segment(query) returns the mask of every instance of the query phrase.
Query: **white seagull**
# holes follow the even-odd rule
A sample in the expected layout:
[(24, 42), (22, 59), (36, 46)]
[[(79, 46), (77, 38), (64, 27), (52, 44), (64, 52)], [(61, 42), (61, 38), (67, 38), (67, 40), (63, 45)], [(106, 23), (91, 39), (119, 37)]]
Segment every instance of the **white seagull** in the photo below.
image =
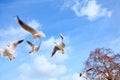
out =
[(30, 26), (26, 24), (21, 20), (20, 20), (18, 16), (16, 18), (19, 25), (25, 30), (29, 32), (33, 35), (34, 39), (41, 38), (42, 37), (46, 37), (46, 35), (41, 31), (39, 31), (39, 32), (35, 30), (35, 29)]
[(41, 41), (38, 46), (36, 46), (31, 42), (27, 40), (27, 43), (32, 47), (31, 51), (28, 52), (31, 54), (34, 52), (38, 52), (40, 48), (41, 44)]
[(87, 75), (87, 71), (88, 72), (94, 68), (90, 68), (86, 70), (85, 69), (84, 73), (80, 73), (80, 77), (82, 77), (88, 80), (90, 80)]
[(8, 45), (4, 50), (2, 49), (0, 49), (0, 54), (5, 57), (7, 57), (11, 60), (10, 61), (14, 59), (15, 59), (15, 50), (18, 44), (22, 43), (24, 40), (18, 40), (20, 41), (16, 41)]
[(62, 40), (61, 44), (57, 44), (59, 43), (55, 42), (54, 41), (55, 45), (53, 49), (51, 57), (56, 53), (56, 51), (60, 50), (62, 53), (63, 55), (64, 53), (65, 44), (63, 40), (64, 38), (62, 34), (60, 32), (60, 36)]

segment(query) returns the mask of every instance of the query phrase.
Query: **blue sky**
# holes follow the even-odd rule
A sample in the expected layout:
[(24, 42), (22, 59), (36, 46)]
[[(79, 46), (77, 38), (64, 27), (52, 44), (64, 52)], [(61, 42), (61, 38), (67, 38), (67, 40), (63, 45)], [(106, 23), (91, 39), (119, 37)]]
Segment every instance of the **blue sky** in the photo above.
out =
[[(6, 0), (1, 0), (0, 3), (0, 42), (1, 43), (0, 48), (4, 49), (7, 45), (13, 41), (15, 41), (21, 39), (30, 40), (36, 44), (36, 46), (39, 42), (38, 38), (36, 41), (28, 32), (27, 32), (20, 27), (15, 20), (15, 16), (19, 16), (23, 21), (30, 25), (34, 28), (38, 30), (42, 30), (46, 35), (46, 37), (41, 39), (42, 41), (41, 50), (37, 53), (32, 54), (34, 55), (29, 55), (29, 51), (31, 48), (25, 41), (17, 47), (15, 54), (16, 56), (15, 60), (9, 61), (9, 59), (2, 56), (0, 58), (0, 80), (83, 80), (85, 79), (79, 77), (79, 72), (81, 72), (84, 68), (84, 63), (87, 58), (88, 58), (90, 51), (94, 50), (96, 48), (101, 47), (110, 48), (114, 51), (118, 53), (120, 52), (120, 29), (119, 25), (120, 17), (119, 19), (120, 13), (119, 9), (120, 5), (120, 1), (110, 0), (109, 1), (105, 0), (10, 0), (12, 1)], [(59, 52), (57, 52), (51, 59), (51, 53), (54, 45), (53, 42), (56, 41), (60, 42), (59, 33), (62, 33), (65, 37), (66, 48), (65, 49), (65, 54), (63, 55)]]

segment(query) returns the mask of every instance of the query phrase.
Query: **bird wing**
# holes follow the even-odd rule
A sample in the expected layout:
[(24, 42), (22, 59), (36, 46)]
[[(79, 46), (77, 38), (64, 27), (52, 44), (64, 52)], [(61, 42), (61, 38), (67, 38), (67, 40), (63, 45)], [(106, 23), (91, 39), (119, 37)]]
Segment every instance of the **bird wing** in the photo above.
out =
[(58, 49), (59, 48), (55, 46), (52, 52), (51, 58), (54, 54), (55, 54)]
[(24, 29), (32, 34), (38, 33), (37, 32), (34, 28), (33, 28), (30, 26), (26, 24), (21, 20), (20, 20), (18, 16), (17, 17), (17, 21), (20, 26)]
[(14, 42), (7, 46), (9, 47), (13, 50), (15, 50), (15, 48), (16, 48), (18, 44), (22, 43), (24, 40), (25, 39), (19, 40)]
[(63, 42), (59, 45), (64, 48), (65, 47), (65, 43)]
[(86, 73), (93, 69), (94, 68), (90, 68), (85, 71)]
[(39, 44), (39, 45), (37, 49), (38, 49), (37, 52), (39, 50), (41, 45), (41, 40)]
[(63, 41), (64, 37), (63, 36), (60, 32), (60, 36)]
[(23, 42), (24, 40), (23, 38), (22, 40), (18, 40), (17, 43), (17, 45)]
[(62, 40), (62, 41), (60, 45), (60, 46), (64, 48), (65, 46), (65, 44), (63, 40), (64, 38), (62, 34), (60, 32), (60, 36)]
[(30, 46), (34, 46), (35, 45), (31, 42), (27, 40), (27, 42)]

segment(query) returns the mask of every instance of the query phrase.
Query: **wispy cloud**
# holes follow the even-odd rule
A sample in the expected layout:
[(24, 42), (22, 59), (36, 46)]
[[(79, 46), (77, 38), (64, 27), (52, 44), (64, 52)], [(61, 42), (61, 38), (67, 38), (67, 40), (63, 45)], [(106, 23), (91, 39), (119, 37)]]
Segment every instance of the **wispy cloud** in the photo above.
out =
[(110, 11), (106, 8), (103, 7), (99, 4), (98, 4), (96, 0), (81, 0), (83, 1), (75, 0), (71, 0), (71, 4), (70, 1), (65, 3), (69, 3), (65, 5), (67, 6), (65, 7), (71, 8), (75, 13), (78, 17), (83, 16), (87, 16), (87, 18), (91, 21), (95, 20), (100, 17), (106, 17), (110, 18), (112, 14), (112, 11)]
[(76, 72), (72, 74), (69, 74), (62, 76), (59, 78), (52, 78), (48, 80), (87, 80), (85, 79), (84, 78), (79, 76), (79, 73)]
[(79, 73), (76, 72), (72, 74), (68, 74), (63, 76), (62, 74), (64, 74), (68, 72), (68, 70), (65, 65), (60, 65), (60, 64), (58, 65), (57, 63), (57, 65), (50, 62), (45, 56), (41, 55), (42, 56), (37, 56), (33, 61), (31, 64), (25, 63), (23, 64), (19, 67), (20, 75), (18, 79), (19, 80), (25, 80), (34, 79), (38, 80), (41, 79), (45, 79), (45, 78), (49, 80), (83, 80), (85, 79), (79, 76)]
[(32, 20), (28, 22), (28, 25), (32, 26), (33, 28), (38, 29), (42, 27), (42, 24), (35, 20)]
[(109, 40), (108, 44), (110, 48), (117, 52), (120, 52), (119, 49), (120, 51), (120, 43), (119, 45), (120, 41), (120, 37), (116, 37), (118, 38), (115, 38), (111, 40)]
[(42, 78), (46, 77), (50, 78), (48, 77), (53, 77), (66, 73), (67, 69), (65, 66), (60, 64), (58, 65), (55, 64), (50, 62), (47, 58), (46, 56), (42, 55), (41, 56), (37, 56), (34, 58), (32, 63), (26, 63), (22, 64), (19, 68), (20, 72), (20, 77), (18, 78), (24, 78), (22, 77), (27, 78), (33, 78), (33, 79), (37, 77), (37, 78), (41, 78), (42, 76)]
[[(53, 37), (51, 37), (47, 40), (45, 40), (43, 41), (41, 46), (40, 53), (42, 53), (42, 55), (41, 56), (36, 54), (35, 58), (34, 56), (32, 62), (28, 63), (24, 63), (20, 65), (18, 69), (19, 69), (20, 73), (18, 80), (24, 79), (23, 80), (35, 79), (39, 80), (39, 78), (42, 79), (59, 80), (57, 78), (66, 73), (68, 70), (66, 66), (66, 65), (63, 64), (66, 59), (68, 58), (68, 54), (67, 53), (71, 50), (67, 43), (69, 43), (69, 38), (65, 36), (63, 37), (65, 37), (65, 41), (67, 45), (66, 44), (65, 52), (66, 50), (65, 54), (62, 54), (58, 51), (55, 55), (55, 56), (51, 58), (50, 55), (51, 57), (51, 52), (54, 46), (54, 42), (56, 41), (61, 42), (61, 40), (58, 36), (58, 38), (56, 38), (52, 36)], [(24, 68), (26, 67), (27, 69)]]
[(51, 80), (59, 80), (55, 78), (50, 78), (52, 79), (48, 79)]
[(75, 73), (71, 74), (69, 76), (69, 74), (60, 78), (60, 80), (85, 80), (83, 78), (79, 76), (79, 73)]

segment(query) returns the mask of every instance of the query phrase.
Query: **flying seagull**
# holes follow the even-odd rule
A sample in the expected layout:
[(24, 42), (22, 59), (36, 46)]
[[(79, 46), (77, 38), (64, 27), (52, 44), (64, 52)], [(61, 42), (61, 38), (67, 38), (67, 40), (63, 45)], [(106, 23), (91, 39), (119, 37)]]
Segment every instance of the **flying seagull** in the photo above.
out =
[(10, 61), (14, 59), (15, 59), (15, 50), (18, 44), (22, 43), (24, 40), (20, 40), (16, 41), (6, 46), (7, 47), (3, 50), (4, 49), (0, 49), (0, 54), (5, 57), (7, 57), (11, 60)]
[(87, 75), (88, 72), (94, 68), (90, 68), (86, 70), (82, 73), (80, 73), (80, 77), (82, 77), (86, 79), (90, 80)]
[(40, 48), (41, 44), (41, 41), (38, 46), (36, 46), (31, 42), (27, 40), (27, 43), (32, 47), (31, 51), (28, 52), (31, 54), (34, 52), (38, 52)]
[(39, 32), (35, 30), (35, 29), (30, 26), (26, 24), (20, 19), (19, 19), (18, 15), (16, 18), (19, 25), (25, 30), (31, 33), (32, 34), (34, 39), (41, 38), (41, 37), (45, 37), (46, 35), (41, 31), (39, 31)]
[(63, 40), (64, 40), (64, 38), (62, 34), (60, 32), (60, 36), (62, 40), (61, 44), (57, 44), (59, 43), (55, 42), (54, 41), (55, 45), (53, 49), (51, 57), (56, 53), (56, 51), (60, 50), (62, 53), (63, 55), (64, 53), (65, 44)]

